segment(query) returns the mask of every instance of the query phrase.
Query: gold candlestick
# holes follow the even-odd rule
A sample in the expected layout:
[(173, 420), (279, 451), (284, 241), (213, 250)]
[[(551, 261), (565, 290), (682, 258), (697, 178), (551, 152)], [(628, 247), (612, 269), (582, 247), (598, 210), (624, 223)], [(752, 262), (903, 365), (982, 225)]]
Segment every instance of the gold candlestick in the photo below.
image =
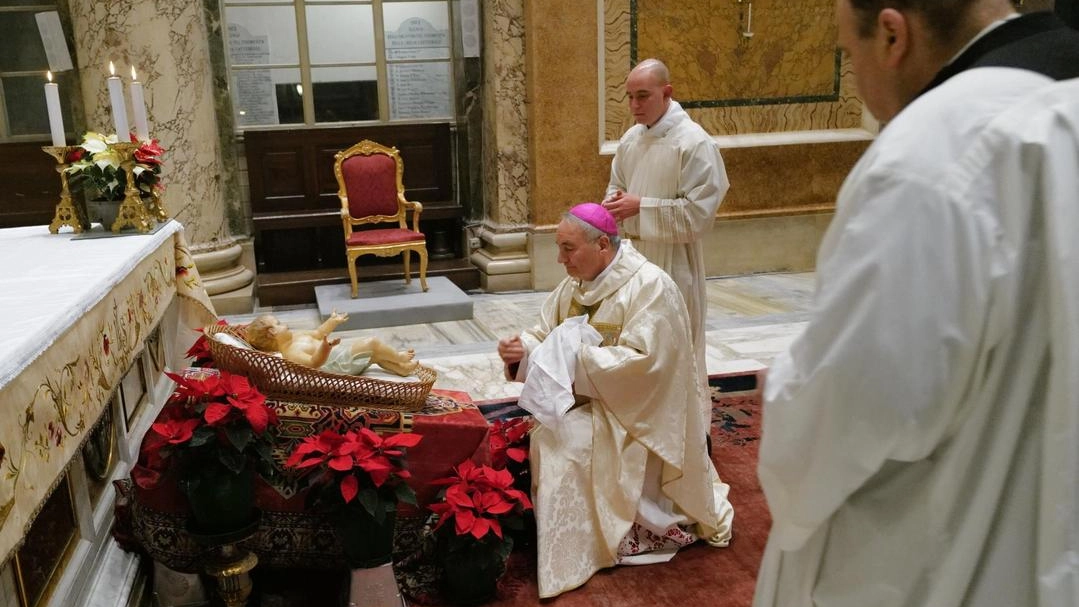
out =
[(70, 163), (66, 160), (69, 154), (76, 146), (43, 146), (42, 150), (52, 156), (57, 162), (57, 170), (60, 175), (61, 187), (60, 199), (56, 207), (54, 217), (49, 226), (49, 231), (54, 234), (58, 233), (60, 227), (71, 226), (76, 234), (89, 229), (91, 225), (84, 205), (73, 202), (70, 192), (68, 181), (67, 169)]
[(217, 580), (218, 586), (218, 594), (227, 607), (244, 607), (253, 587), (248, 573), (258, 564), (258, 556), (249, 550), (241, 548), (235, 543), (221, 545), (216, 554), (205, 566), (206, 572)]
[(155, 187), (152, 190), (146, 203), (147, 212), (160, 223), (168, 221), (169, 217), (161, 199), (160, 191)]
[(119, 153), (121, 160), (121, 169), (125, 172), (126, 178), (125, 197), (119, 209), (117, 217), (111, 227), (111, 232), (118, 233), (125, 227), (131, 226), (141, 232), (150, 232), (156, 224), (143, 203), (141, 195), (135, 183), (134, 167), (136, 163), (134, 152), (139, 144), (128, 142), (122, 142), (111, 145)]

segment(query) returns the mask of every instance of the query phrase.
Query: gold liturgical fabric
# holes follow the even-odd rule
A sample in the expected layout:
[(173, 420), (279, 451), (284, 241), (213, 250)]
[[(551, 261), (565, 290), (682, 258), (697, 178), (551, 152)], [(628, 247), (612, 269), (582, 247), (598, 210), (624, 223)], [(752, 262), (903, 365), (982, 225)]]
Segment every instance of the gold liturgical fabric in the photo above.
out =
[[(46, 226), (0, 229), (0, 333), (5, 339), (5, 348), (0, 354), (0, 562), (6, 561), (21, 542), (43, 502), (64, 475), (65, 470), (109, 402), (113, 389), (141, 352), (149, 333), (161, 323), (168, 362), (180, 362), (175, 356), (194, 341), (189, 328), (211, 323), (215, 315), (185, 242), (181, 224), (171, 221), (153, 234), (116, 238), (72, 240), (73, 234), (51, 235)], [(177, 303), (178, 322), (161, 322), (174, 299)]]

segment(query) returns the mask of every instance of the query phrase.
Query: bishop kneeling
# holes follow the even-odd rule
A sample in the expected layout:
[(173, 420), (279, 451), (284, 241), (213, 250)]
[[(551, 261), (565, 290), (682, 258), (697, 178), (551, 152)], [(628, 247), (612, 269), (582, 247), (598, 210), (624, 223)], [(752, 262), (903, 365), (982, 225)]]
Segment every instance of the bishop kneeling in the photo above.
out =
[(678, 549), (701, 539), (716, 547), (726, 546), (731, 539), (733, 510), (727, 499), (729, 487), (721, 481), (708, 454), (706, 440), (710, 419), (709, 398), (692, 352), (688, 313), (678, 287), (664, 271), (644, 258), (628, 240), (620, 240), (615, 219), (599, 205), (585, 202), (570, 209), (557, 228), (558, 260), (569, 274), (545, 300), (538, 325), (517, 336), (500, 340), (498, 350), (510, 378), (525, 382), (520, 403), (541, 422), (531, 437), (533, 493), (537, 523), (538, 588), (542, 598), (555, 596), (584, 584), (597, 570), (620, 564), (644, 564), (670, 560)]

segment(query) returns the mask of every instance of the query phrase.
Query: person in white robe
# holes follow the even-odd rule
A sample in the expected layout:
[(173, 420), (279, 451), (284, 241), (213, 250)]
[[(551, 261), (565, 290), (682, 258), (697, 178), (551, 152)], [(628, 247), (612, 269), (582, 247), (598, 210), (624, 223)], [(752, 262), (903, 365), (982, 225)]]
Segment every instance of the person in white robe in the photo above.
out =
[(711, 230), (718, 209), (730, 185), (718, 146), (707, 132), (693, 121), (674, 98), (668, 68), (657, 59), (646, 59), (631, 70), (626, 82), (629, 107), (636, 122), (621, 138), (611, 166), (610, 179), (603, 205), (621, 222), (623, 236), (628, 237), (646, 258), (666, 271), (680, 288), (689, 313), (691, 333), (703, 374), (705, 345), (704, 336), (707, 307), (705, 285), (706, 276), (701, 238)]
[(926, 89), (936, 73), (976, 36), (983, 37), (1015, 17), (1007, 0), (972, 0), (952, 6), (955, 28), (939, 31), (940, 17), (918, 10), (893, 4), (854, 9), (874, 0), (838, 0), (839, 42), (850, 57), (865, 104), (886, 126), (841, 186), (835, 216), (818, 254), (818, 284), (812, 316), (804, 331), (768, 371), (758, 474), (774, 521), (757, 580), (754, 607), (1072, 607), (1079, 604), (1079, 251), (1074, 244), (1079, 228), (1079, 80), (1056, 83), (1033, 67), (982, 67), (960, 71)]
[(629, 241), (619, 241), (615, 219), (599, 205), (588, 203), (574, 207), (558, 227), (559, 260), (569, 274), (545, 300), (537, 327), (499, 342), (498, 352), (516, 379), (528, 382), (529, 357), (564, 320), (583, 315), (603, 339), (599, 345), (580, 344), (574, 356), (573, 385), (577, 403), (552, 427), (536, 426), (531, 437), (531, 462), (537, 531), (539, 597), (551, 597), (582, 585), (598, 570), (615, 565), (668, 561), (678, 548), (703, 537), (716, 547), (728, 545), (734, 512), (727, 499), (728, 486), (721, 482), (704, 446), (707, 429), (698, 413), (704, 388), (693, 357), (686, 354), (689, 330), (685, 306), (672, 279), (637, 252)]

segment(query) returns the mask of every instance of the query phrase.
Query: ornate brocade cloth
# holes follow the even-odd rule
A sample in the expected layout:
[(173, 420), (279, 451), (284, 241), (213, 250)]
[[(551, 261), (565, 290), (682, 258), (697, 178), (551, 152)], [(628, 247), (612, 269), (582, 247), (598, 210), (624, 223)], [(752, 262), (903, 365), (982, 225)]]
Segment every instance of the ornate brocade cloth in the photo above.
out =
[(0, 229), (0, 334), (5, 335), (5, 346), (0, 353), (0, 562), (5, 562), (19, 545), (45, 499), (62, 478), (67, 467), (109, 402), (114, 387), (139, 355), (150, 332), (160, 323), (175, 299), (179, 320), (161, 328), (170, 367), (180, 362), (177, 343), (189, 343), (186, 327), (201, 326), (214, 318), (213, 309), (192, 260), (179, 222), (171, 221), (152, 234), (112, 238), (73, 240), (74, 233), (51, 235), (45, 226)]

